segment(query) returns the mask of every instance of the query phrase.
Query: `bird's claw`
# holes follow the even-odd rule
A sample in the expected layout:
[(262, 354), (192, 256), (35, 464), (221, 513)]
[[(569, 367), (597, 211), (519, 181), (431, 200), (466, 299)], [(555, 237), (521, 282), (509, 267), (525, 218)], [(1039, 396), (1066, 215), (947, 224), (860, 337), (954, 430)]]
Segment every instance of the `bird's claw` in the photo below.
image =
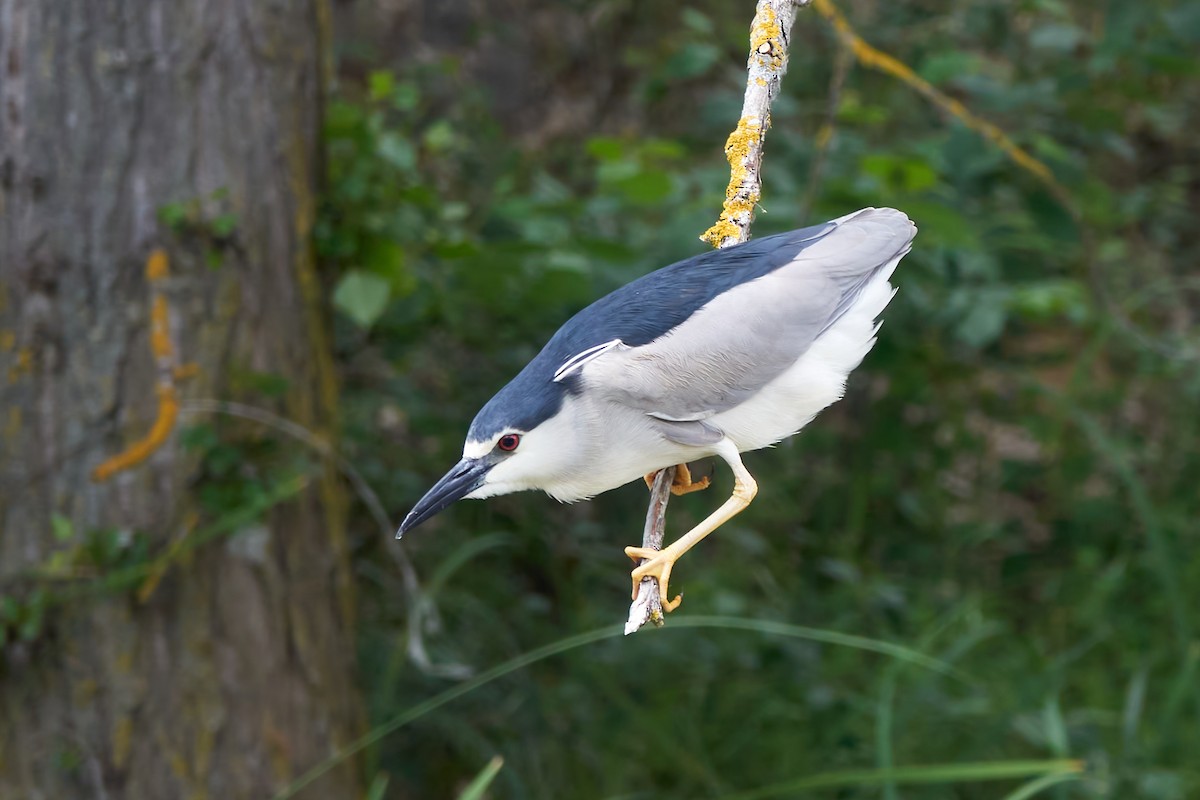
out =
[[(676, 472), (670, 490), (673, 495), (679, 496), (706, 489), (710, 484), (710, 477), (706, 476), (698, 480), (693, 480), (689, 469), (686, 464), (679, 464), (676, 468)], [(643, 476), (648, 488), (653, 488), (654, 481), (658, 473), (656, 472)]]
[(635, 561), (644, 562), (632, 570), (632, 600), (637, 598), (641, 581), (649, 577), (655, 578), (658, 583), (661, 604), (664, 612), (672, 612), (681, 604), (682, 595), (677, 595), (673, 600), (669, 598), (668, 590), (669, 578), (676, 559), (665, 552), (648, 548), (630, 546), (625, 548), (625, 554)]

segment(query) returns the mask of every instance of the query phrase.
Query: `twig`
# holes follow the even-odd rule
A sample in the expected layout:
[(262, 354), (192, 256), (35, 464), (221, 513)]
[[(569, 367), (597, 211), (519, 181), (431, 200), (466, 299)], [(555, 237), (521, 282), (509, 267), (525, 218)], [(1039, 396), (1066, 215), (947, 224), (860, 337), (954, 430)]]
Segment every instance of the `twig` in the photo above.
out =
[(720, 218), (700, 238), (718, 249), (748, 241), (755, 208), (761, 197), (761, 182), (760, 171), (766, 132), (770, 125), (770, 106), (777, 93), (787, 66), (789, 38), (798, 8), (810, 0), (759, 0), (751, 30), (747, 85), (740, 119), (727, 141), (725, 151), (732, 172)]
[(842, 102), (842, 95), (844, 84), (854, 60), (853, 51), (838, 38), (838, 46), (828, 92), (826, 117), (815, 139), (815, 151), (808, 178), (805, 192), (797, 219), (799, 225), (810, 224), (809, 217), (820, 191), (824, 171), (836, 132), (837, 118)]
[[(651, 487), (651, 497), (646, 519), (642, 546), (656, 550), (661, 549), (665, 533), (665, 514), (672, 484), (677, 470), (675, 465), (658, 471)], [(631, 605), (624, 631), (626, 635), (635, 632), (649, 622), (659, 628), (665, 623), (657, 578), (649, 575), (640, 582), (637, 596)]]
[(994, 144), (1019, 166), (1040, 180), (1047, 189), (1068, 211), (1075, 212), (1076, 206), (1069, 192), (1055, 177), (1047, 165), (1019, 146), (998, 126), (972, 113), (962, 103), (938, 89), (900, 60), (875, 48), (860, 37), (832, 0), (812, 0), (815, 10), (830, 22), (839, 38), (851, 49), (856, 59), (865, 66), (881, 71), (898, 79), (936, 106), (957, 119), (963, 124)]
[[(750, 33), (750, 49), (747, 66), (748, 76), (741, 117), (726, 143), (725, 151), (732, 170), (720, 219), (700, 238), (718, 249), (748, 241), (755, 207), (761, 196), (760, 170), (766, 131), (770, 124), (770, 104), (776, 95), (787, 66), (789, 37), (798, 8), (807, 4), (812, 0), (759, 0)], [(665, 532), (665, 515), (676, 467), (668, 467), (657, 474), (652, 486), (642, 547), (661, 550)], [(657, 627), (665, 623), (656, 578), (645, 578), (640, 582), (638, 594), (631, 606), (625, 629), (627, 636), (650, 622)]]

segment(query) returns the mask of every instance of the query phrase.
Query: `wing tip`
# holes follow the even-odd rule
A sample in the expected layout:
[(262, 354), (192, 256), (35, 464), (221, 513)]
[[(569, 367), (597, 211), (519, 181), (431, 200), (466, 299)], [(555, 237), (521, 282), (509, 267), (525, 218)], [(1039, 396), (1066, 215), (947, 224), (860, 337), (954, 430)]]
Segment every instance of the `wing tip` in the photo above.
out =
[(830, 221), (834, 225), (840, 226), (862, 217), (869, 219), (876, 219), (887, 224), (908, 225), (908, 241), (912, 242), (919, 230), (914, 221), (904, 212), (891, 207), (867, 207)]

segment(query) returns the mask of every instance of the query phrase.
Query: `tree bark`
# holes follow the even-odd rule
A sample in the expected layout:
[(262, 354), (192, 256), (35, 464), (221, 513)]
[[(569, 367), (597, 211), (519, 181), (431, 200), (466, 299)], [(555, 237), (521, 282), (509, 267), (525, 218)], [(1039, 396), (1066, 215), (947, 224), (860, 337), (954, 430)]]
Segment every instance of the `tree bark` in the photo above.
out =
[[(314, 217), (327, 17), (326, 0), (151, 0), (0, 0), (0, 593), (22, 599), (54, 556), (96, 531), (117, 529), (148, 538), (151, 553), (163, 552), (205, 518), (191, 489), (200, 466), (172, 432), (145, 462), (96, 483), (91, 470), (145, 435), (163, 415), (164, 383), (179, 396), (264, 400), (239, 387), (237, 375), (272, 373), (287, 383), (273, 410), (323, 435), (333, 426), (336, 390), (309, 235)], [(341, 490), (327, 464), (303, 491), (242, 534), (204, 544), (171, 566), (153, 592), (112, 590), (55, 608), (32, 637), (0, 649), (0, 797), (47, 798), (265, 797), (360, 733), (362, 718), (354, 677), (353, 605)], [(305, 797), (359, 797), (358, 772), (348, 763), (328, 773)], [(164, 365), (159, 346), (165, 342), (178, 361), (199, 367), (186, 382)], [(158, 247), (170, 258), (169, 275), (148, 279), (146, 262)], [(152, 339), (154, 295), (162, 296), (166, 340)], [(63, 519), (70, 519), (74, 540), (62, 542)]]

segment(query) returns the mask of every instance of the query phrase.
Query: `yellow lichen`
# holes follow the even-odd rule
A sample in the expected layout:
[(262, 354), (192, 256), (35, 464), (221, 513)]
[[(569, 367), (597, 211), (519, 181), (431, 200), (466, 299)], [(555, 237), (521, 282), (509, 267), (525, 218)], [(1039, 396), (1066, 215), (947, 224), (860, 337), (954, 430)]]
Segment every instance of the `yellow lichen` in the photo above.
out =
[(147, 260), (145, 271), (146, 275), (148, 281), (153, 282), (159, 281), (167, 276), (169, 271), (169, 261), (166, 252), (160, 248), (156, 248), (151, 253)]
[[(150, 340), (151, 350), (160, 369), (165, 371), (156, 389), (158, 408), (156, 419), (149, 432), (120, 453), (106, 460), (92, 470), (91, 477), (94, 482), (101, 482), (148, 459), (166, 440), (174, 428), (179, 411), (179, 401), (174, 383), (176, 366), (170, 363), (174, 356), (169, 329), (169, 308), (166, 296), (156, 290), (151, 302), (151, 323)], [(169, 267), (166, 252), (156, 248), (147, 259), (145, 274), (152, 286), (167, 277)]]
[[(212, 757), (215, 747), (215, 735), (213, 729), (207, 725), (202, 725), (196, 736), (194, 753), (192, 762), (194, 774), (198, 776), (207, 775), (211, 767)], [(201, 796), (206, 796), (206, 793), (202, 787), (197, 787), (196, 792)]]
[(6, 352), (12, 350), (16, 343), (16, 336), (14, 332), (10, 330), (0, 331), (0, 351)]
[(115, 725), (113, 733), (113, 765), (122, 770), (127, 766), (132, 747), (133, 729), (133, 722), (130, 716), (122, 716)]
[(199, 373), (200, 369), (199, 365), (194, 362), (190, 362), (180, 365), (174, 368), (172, 375), (176, 381), (181, 381), (189, 379), (195, 376)]
[(750, 39), (751, 59), (758, 59), (760, 65), (777, 71), (783, 67), (785, 52), (782, 28), (774, 11), (768, 3), (761, 1), (752, 25)]
[(721, 215), (717, 222), (701, 236), (702, 240), (714, 247), (729, 245), (729, 238), (741, 242), (744, 229), (749, 223), (760, 196), (759, 184), (750, 171), (755, 154), (761, 145), (763, 136), (763, 124), (758, 118), (742, 117), (727, 140), (725, 151), (731, 174)]
[(833, 135), (834, 129), (833, 125), (826, 123), (821, 126), (815, 139), (815, 144), (816, 148), (821, 149), (827, 147)]
[(31, 373), (33, 369), (33, 352), (27, 347), (22, 347), (17, 351), (15, 362), (9, 369), (7, 378), (9, 383), (15, 383), (23, 377)]
[(10, 443), (14, 441), (21, 429), (22, 419), (22, 409), (18, 406), (12, 406), (8, 409), (8, 413), (4, 428), (4, 439)]
[(158, 414), (150, 431), (142, 438), (136, 441), (120, 453), (108, 459), (93, 469), (91, 477), (94, 482), (103, 482), (117, 473), (131, 468), (147, 460), (166, 440), (173, 429), (179, 412), (179, 403), (174, 385), (160, 385), (157, 390), (158, 400)]
[(772, 50), (779, 50), (777, 40), (783, 35), (775, 12), (768, 3), (761, 3), (753, 22), (750, 37), (751, 52), (761, 53), (764, 45), (769, 45)]

